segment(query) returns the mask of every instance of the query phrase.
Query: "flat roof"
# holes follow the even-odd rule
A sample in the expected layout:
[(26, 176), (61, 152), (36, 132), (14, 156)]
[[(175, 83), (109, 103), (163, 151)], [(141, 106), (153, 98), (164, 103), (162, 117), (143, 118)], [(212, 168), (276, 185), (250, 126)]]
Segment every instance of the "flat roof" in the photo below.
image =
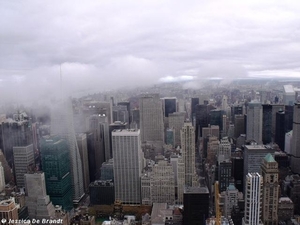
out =
[(284, 85), (284, 92), (287, 94), (295, 94), (295, 91), (293, 86), (291, 85)]
[(140, 132), (140, 130), (138, 129), (114, 129), (112, 132), (112, 136), (137, 136)]
[(188, 193), (192, 194), (195, 193), (193, 194), (204, 193), (209, 193), (208, 188), (206, 187), (199, 187), (201, 186), (195, 187), (185, 186), (184, 191), (184, 193)]

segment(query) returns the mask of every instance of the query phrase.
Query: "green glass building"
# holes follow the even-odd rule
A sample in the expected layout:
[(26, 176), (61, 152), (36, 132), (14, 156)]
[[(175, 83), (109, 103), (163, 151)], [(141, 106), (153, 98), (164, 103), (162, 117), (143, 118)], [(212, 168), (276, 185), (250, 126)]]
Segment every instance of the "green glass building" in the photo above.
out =
[(73, 199), (72, 180), (70, 171), (71, 169), (70, 159), (68, 147), (66, 140), (59, 137), (53, 136), (49, 136), (47, 137), (43, 137), (40, 142), (41, 151), (42, 169), (45, 174), (47, 194), (49, 195), (51, 200), (54, 205), (61, 205), (63, 209), (68, 211), (73, 208)]

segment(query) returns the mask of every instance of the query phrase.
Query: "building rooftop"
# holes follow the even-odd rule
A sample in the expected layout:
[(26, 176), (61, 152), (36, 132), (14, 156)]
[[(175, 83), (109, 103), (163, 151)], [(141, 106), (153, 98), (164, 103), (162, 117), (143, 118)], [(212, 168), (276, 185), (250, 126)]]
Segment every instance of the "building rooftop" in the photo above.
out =
[(193, 194), (205, 193), (209, 193), (208, 188), (206, 187), (195, 187), (185, 186), (184, 191), (184, 193)]
[(236, 190), (236, 188), (234, 184), (232, 183), (230, 183), (227, 189), (228, 191), (232, 191)]
[(291, 199), (288, 197), (283, 197), (279, 198), (279, 203), (285, 202), (288, 203), (293, 203)]
[(264, 158), (264, 160), (266, 160), (268, 162), (276, 162), (273, 157), (269, 152)]
[(246, 148), (249, 150), (262, 150), (269, 149), (264, 145), (253, 144), (251, 145), (245, 145), (245, 149)]
[(294, 87), (291, 85), (284, 85), (284, 92), (287, 94), (293, 94), (294, 95), (295, 94)]
[(140, 133), (140, 130), (138, 129), (116, 129), (112, 131), (112, 135), (115, 136), (122, 136), (126, 135), (131, 136), (135, 136)]

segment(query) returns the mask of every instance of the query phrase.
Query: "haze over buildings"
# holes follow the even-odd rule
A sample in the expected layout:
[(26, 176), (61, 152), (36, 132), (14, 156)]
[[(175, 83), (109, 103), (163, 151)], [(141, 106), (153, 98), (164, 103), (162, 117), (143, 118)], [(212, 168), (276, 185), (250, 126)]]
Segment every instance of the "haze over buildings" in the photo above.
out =
[(13, 0), (0, 2), (0, 10), (4, 23), (0, 24), (1, 35), (0, 86), (0, 214), (4, 219), (63, 219), (59, 224), (93, 225), (109, 218), (104, 224), (182, 225), (259, 224), (278, 225), (299, 224), (300, 216), (300, 105), (299, 34), (298, 30), (300, 5), (298, 1), (281, 2), (241, 1), (186, 1), (182, 2), (158, 1), (88, 1), (82, 2), (50, 0), (23, 2)]

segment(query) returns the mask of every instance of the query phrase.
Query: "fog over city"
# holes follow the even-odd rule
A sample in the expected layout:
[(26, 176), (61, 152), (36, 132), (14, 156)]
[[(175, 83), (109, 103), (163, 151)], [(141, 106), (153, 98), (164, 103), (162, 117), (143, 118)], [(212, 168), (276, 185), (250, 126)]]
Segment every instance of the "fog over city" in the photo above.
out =
[(254, 77), (300, 77), (299, 59), (300, 55), (299, 46), (300, 6), (299, 1), (167, 1), (41, 1), (12, 1), (0, 1), (0, 12), (2, 19), (0, 25), (0, 57), (0, 94), (13, 99), (38, 97), (49, 98), (59, 93), (60, 83), (60, 67), (62, 72), (62, 85), (65, 93), (69, 95), (77, 95), (81, 93), (93, 93), (105, 90), (156, 84), (157, 82), (188, 81), (185, 87), (196, 88), (200, 86), (203, 78), (224, 78), (227, 82), (237, 78)]

